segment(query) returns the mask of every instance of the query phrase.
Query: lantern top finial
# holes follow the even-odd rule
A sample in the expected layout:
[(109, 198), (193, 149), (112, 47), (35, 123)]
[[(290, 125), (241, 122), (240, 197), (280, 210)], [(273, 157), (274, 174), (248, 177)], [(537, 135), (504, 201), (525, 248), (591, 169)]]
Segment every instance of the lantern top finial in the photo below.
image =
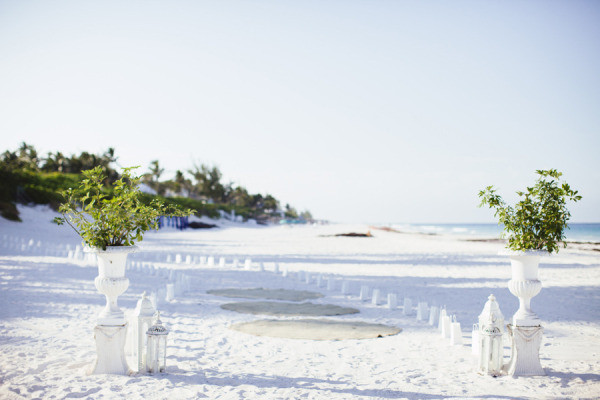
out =
[(152, 335), (168, 335), (168, 330), (162, 325), (162, 321), (160, 319), (160, 312), (157, 312), (157, 316), (155, 321), (153, 325), (148, 329), (147, 334)]
[(494, 295), (490, 294), (479, 317), (479, 323), (480, 329), (487, 325), (492, 325), (498, 327), (501, 332), (503, 329), (504, 321), (504, 317), (501, 311), (498, 303)]

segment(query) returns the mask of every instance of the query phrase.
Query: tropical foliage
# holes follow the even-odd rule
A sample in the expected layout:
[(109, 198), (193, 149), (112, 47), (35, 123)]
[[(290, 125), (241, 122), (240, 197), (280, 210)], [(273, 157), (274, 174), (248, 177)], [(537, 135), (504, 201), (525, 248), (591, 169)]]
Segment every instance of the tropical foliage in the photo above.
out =
[[(33, 204), (48, 204), (56, 210), (64, 200), (59, 192), (78, 185), (83, 178), (82, 171), (100, 166), (106, 178), (103, 183), (108, 194), (113, 190), (112, 186), (121, 176), (113, 166), (117, 159), (114, 149), (110, 148), (102, 154), (94, 154), (87, 152), (68, 156), (58, 151), (49, 153), (41, 157), (34, 147), (24, 142), (18, 149), (0, 154), (0, 215), (7, 219), (20, 220), (15, 203)], [(304, 217), (307, 221), (312, 219), (309, 212), (297, 213), (295, 209), (288, 205), (282, 211), (278, 200), (269, 194), (252, 194), (242, 186), (223, 182), (221, 171), (218, 167), (200, 163), (185, 171), (177, 170), (172, 179), (165, 179), (166, 170), (158, 160), (152, 160), (146, 173), (142, 174), (140, 182), (145, 184), (153, 190), (155, 194), (140, 194), (139, 201), (148, 206), (156, 197), (168, 205), (179, 205), (193, 210), (196, 215), (201, 216), (219, 217), (221, 210), (229, 215), (232, 211), (246, 219), (253, 218), (260, 222), (277, 221), (284, 213), (287, 218)]]
[(549, 170), (537, 170), (536, 172), (539, 176), (535, 184), (524, 191), (516, 192), (521, 199), (513, 208), (506, 204), (493, 186), (489, 186), (478, 193), (481, 200), (480, 207), (487, 205), (494, 210), (500, 224), (504, 224), (504, 233), (508, 238), (508, 248), (515, 251), (532, 250), (545, 250), (551, 253), (558, 252), (560, 242), (566, 247), (564, 240), (570, 214), (566, 206), (567, 201), (578, 202), (582, 197), (565, 182), (560, 181), (561, 173), (554, 169)]
[(84, 178), (76, 188), (70, 188), (62, 193), (66, 201), (60, 205), (59, 210), (63, 216), (55, 218), (55, 222), (59, 224), (67, 223), (79, 234), (87, 245), (105, 250), (107, 246), (126, 246), (133, 245), (135, 241), (141, 241), (145, 232), (151, 229), (158, 229), (158, 216), (184, 216), (192, 214), (192, 210), (187, 210), (171, 205), (165, 205), (160, 199), (153, 199), (148, 205), (140, 202), (139, 179), (131, 174), (132, 168), (125, 168), (120, 178), (114, 182), (110, 194), (105, 188), (104, 182), (107, 178), (100, 165), (92, 169), (82, 171)]

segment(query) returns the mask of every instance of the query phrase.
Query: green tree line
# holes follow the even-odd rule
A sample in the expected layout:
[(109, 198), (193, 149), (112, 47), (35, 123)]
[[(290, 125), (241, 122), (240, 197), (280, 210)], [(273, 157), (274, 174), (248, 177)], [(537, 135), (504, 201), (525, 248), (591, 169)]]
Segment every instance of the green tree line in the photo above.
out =
[[(81, 180), (81, 172), (101, 165), (107, 176), (107, 186), (121, 177), (113, 166), (117, 160), (114, 149), (110, 148), (102, 154), (94, 154), (85, 152), (68, 156), (59, 151), (41, 156), (33, 146), (23, 142), (15, 151), (7, 150), (0, 155), (0, 215), (10, 220), (19, 220), (16, 204), (47, 204), (56, 209), (62, 200), (59, 192), (70, 187), (74, 187)], [(223, 183), (222, 174), (218, 167), (204, 164), (195, 165), (186, 171), (177, 170), (172, 179), (165, 179), (164, 174), (165, 170), (158, 160), (153, 160), (147, 168), (147, 172), (141, 173), (143, 182), (157, 194), (143, 194), (143, 200), (149, 202), (156, 197), (162, 197), (165, 202), (181, 205), (193, 209), (198, 217), (202, 215), (216, 217), (220, 215), (219, 210), (227, 212), (233, 211), (246, 219), (253, 218), (260, 222), (277, 221), (282, 215), (286, 218), (301, 218), (312, 220), (311, 212), (298, 213), (295, 208), (288, 204), (282, 209), (278, 200), (270, 194), (252, 194), (244, 187), (230, 183)]]

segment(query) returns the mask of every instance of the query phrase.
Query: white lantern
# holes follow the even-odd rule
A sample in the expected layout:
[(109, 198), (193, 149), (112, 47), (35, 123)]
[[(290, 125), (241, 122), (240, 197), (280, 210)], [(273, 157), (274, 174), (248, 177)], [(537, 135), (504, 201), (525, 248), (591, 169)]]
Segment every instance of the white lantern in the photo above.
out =
[(156, 311), (150, 299), (147, 297), (146, 292), (143, 292), (142, 297), (137, 303), (137, 305), (134, 311), (134, 318), (132, 326), (132, 339), (133, 346), (137, 359), (138, 371), (141, 372), (144, 370), (145, 364), (146, 348), (145, 350), (146, 340), (146, 332), (152, 325), (154, 316)]
[(479, 335), (480, 344), (479, 367), (479, 373), (485, 374), (489, 374), (493, 376), (498, 376), (502, 373), (503, 361), (503, 356), (502, 333), (498, 327), (494, 323), (491, 319), (488, 324), (484, 325), (480, 330)]
[(504, 318), (494, 295), (490, 295), (479, 318), (479, 356), (478, 371), (483, 374), (489, 374), (496, 377), (502, 373), (503, 363), (503, 341), (502, 337), (503, 333)]
[(166, 350), (168, 331), (162, 324), (160, 317), (160, 313), (157, 313), (157, 317), (155, 323), (150, 327), (146, 333), (147, 337), (146, 372), (153, 373), (165, 372), (166, 368)]

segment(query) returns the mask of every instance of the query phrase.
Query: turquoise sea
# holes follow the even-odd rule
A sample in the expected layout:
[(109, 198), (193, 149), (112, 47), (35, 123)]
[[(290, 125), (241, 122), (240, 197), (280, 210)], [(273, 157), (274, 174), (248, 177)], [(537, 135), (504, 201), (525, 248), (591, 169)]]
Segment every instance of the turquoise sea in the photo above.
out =
[[(391, 227), (400, 231), (437, 234), (451, 234), (467, 236), (471, 236), (475, 238), (500, 238), (503, 226), (494, 223), (470, 224), (399, 224), (390, 224)], [(571, 223), (566, 233), (567, 240), (571, 241), (594, 242), (600, 242), (600, 223)]]

